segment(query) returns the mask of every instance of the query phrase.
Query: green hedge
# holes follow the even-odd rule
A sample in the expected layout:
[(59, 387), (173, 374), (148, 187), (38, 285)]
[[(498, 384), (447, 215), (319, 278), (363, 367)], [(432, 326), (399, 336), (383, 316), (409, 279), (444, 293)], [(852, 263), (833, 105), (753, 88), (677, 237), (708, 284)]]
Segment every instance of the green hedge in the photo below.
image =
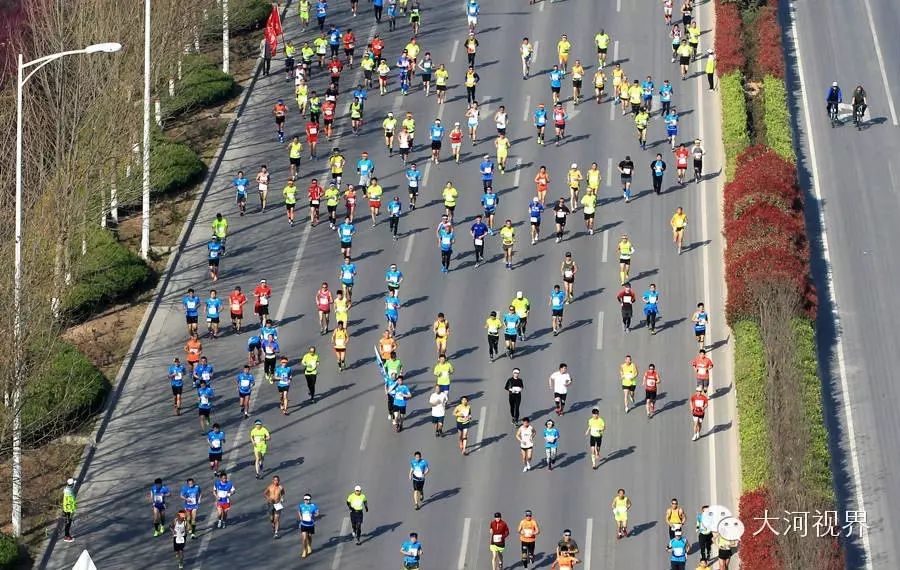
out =
[(21, 560), (21, 550), (19, 544), (13, 536), (4, 533), (0, 533), (0, 569), (5, 570), (15, 568)]
[(86, 255), (78, 259), (78, 272), (64, 304), (65, 312), (75, 319), (84, 318), (96, 311), (105, 308), (111, 303), (143, 291), (154, 284), (154, 274), (143, 260), (117, 241), (111, 233), (100, 228), (94, 228), (89, 231), (87, 238), (88, 245)]
[(153, 195), (161, 195), (168, 194), (183, 190), (201, 180), (206, 172), (206, 166), (199, 156), (187, 145), (160, 136), (153, 139), (151, 146), (150, 160), (151, 174), (151, 186)]
[(744, 93), (742, 75), (740, 71), (735, 71), (720, 77), (720, 90), (722, 101), (722, 126), (726, 165), (725, 164), (726, 180), (732, 180), (735, 172), (737, 155), (750, 145), (750, 140), (747, 123), (747, 112), (746, 101)]
[(178, 116), (192, 110), (215, 105), (223, 102), (232, 97), (237, 91), (237, 85), (232, 75), (222, 72), (217, 65), (206, 58), (201, 56), (190, 56), (183, 61), (183, 68), (184, 72), (181, 81), (175, 82), (175, 95), (171, 97), (167, 95), (161, 100), (165, 115), (171, 117)]
[(110, 387), (109, 382), (91, 362), (71, 344), (57, 340), (48, 348), (44, 348), (39, 354), (33, 353), (37, 363), (36, 371), (30, 375), (25, 387), (25, 396), (22, 410), (23, 438), (29, 445), (36, 445), (78, 428), (101, 408)]
[(234, 33), (241, 33), (251, 31), (262, 27), (271, 12), (272, 2), (265, 0), (233, 0), (229, 4), (229, 30)]
[(804, 462), (804, 476), (810, 487), (820, 494), (821, 498), (829, 502), (834, 501), (834, 495), (827, 430), (824, 421), (821, 380), (819, 375), (814, 325), (810, 320), (803, 318), (795, 318), (792, 322), (797, 359), (796, 368), (799, 373), (801, 382), (800, 391), (806, 423), (810, 431), (810, 437), (808, 454)]
[(755, 321), (743, 320), (737, 322), (732, 328), (735, 340), (735, 387), (737, 400), (739, 437), (741, 462), (741, 483), (743, 492), (753, 491), (763, 487), (768, 483), (770, 474), (770, 438), (765, 411), (765, 367), (764, 348), (759, 326)]
[(792, 139), (791, 118), (788, 107), (787, 92), (785, 84), (783, 80), (770, 75), (766, 75), (763, 82), (763, 120), (765, 127), (765, 143), (783, 158), (793, 163), (796, 162)]

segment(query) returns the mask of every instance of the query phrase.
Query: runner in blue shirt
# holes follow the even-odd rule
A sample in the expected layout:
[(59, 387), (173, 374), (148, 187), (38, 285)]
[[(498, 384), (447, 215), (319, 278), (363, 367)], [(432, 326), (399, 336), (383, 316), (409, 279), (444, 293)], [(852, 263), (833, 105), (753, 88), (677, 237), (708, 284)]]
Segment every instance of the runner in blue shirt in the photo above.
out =
[(679, 116), (676, 108), (672, 107), (664, 116), (664, 121), (666, 125), (667, 137), (670, 141), (671, 147), (674, 150), (676, 146), (676, 139), (678, 135), (678, 126)]
[(548, 470), (552, 470), (556, 461), (559, 443), (560, 434), (559, 429), (555, 427), (555, 423), (552, 419), (548, 419), (545, 423), (545, 427), (543, 431), (543, 436), (545, 443), (545, 454)]
[(668, 114), (671, 105), (672, 97), (674, 93), (673, 87), (669, 82), (669, 80), (664, 80), (663, 84), (659, 88), (659, 92), (661, 104), (661, 114), (664, 116)]
[(445, 129), (441, 123), (440, 119), (436, 119), (430, 128), (431, 148), (432, 162), (436, 165), (440, 159), (440, 152), (442, 143), (442, 139)]
[(212, 406), (212, 399), (214, 396), (214, 392), (211, 386), (208, 385), (206, 381), (201, 380), (197, 388), (198, 400), (198, 410), (201, 433), (206, 433), (209, 429), (209, 425)]
[(369, 157), (368, 152), (362, 152), (360, 160), (357, 161), (357, 171), (359, 175), (359, 184), (364, 190), (368, 185), (375, 171), (375, 166), (373, 161)]
[(404, 279), (403, 273), (399, 270), (397, 264), (391, 264), (385, 272), (385, 281), (387, 285), (387, 289), (389, 293), (398, 291)]
[(208, 386), (211, 386), (212, 377), (214, 370), (213, 366), (208, 361), (207, 356), (201, 356), (199, 363), (194, 367), (193, 376), (193, 382), (192, 386), (194, 389), (198, 388), (200, 381), (205, 381)]
[(217, 291), (214, 289), (210, 289), (210, 296), (205, 302), (205, 308), (207, 327), (208, 329), (207, 334), (212, 336), (214, 338), (218, 338), (220, 317), (222, 302), (217, 296)]
[(227, 515), (231, 505), (231, 497), (235, 491), (233, 483), (228, 480), (227, 474), (223, 471), (219, 475), (215, 482), (213, 492), (216, 499), (216, 505), (218, 518), (217, 523), (217, 528), (224, 528), (226, 525)]
[(398, 240), (399, 221), (402, 211), (402, 205), (398, 196), (394, 196), (387, 206), (387, 210), (389, 217), (389, 230), (391, 233), (394, 240)]
[(698, 303), (697, 308), (691, 319), (693, 325), (695, 337), (701, 350), (705, 348), (705, 339), (706, 331), (709, 319), (708, 313), (706, 312), (704, 303)]
[(643, 309), (647, 326), (651, 334), (656, 334), (656, 325), (658, 314), (659, 293), (656, 288), (655, 284), (651, 283), (648, 290), (644, 293), (642, 297), (644, 304), (644, 308)]
[(684, 570), (686, 566), (688, 545), (688, 541), (683, 536), (682, 530), (679, 529), (675, 531), (675, 537), (668, 542), (667, 550), (670, 554), (670, 564), (671, 570)]
[(478, 268), (484, 259), (484, 237), (492, 232), (490, 229), (483, 221), (482, 215), (478, 215), (470, 229), (470, 234), (472, 235), (473, 239), (475, 254), (475, 268)]
[(163, 482), (161, 478), (156, 478), (149, 492), (149, 496), (152, 507), (153, 515), (153, 526), (154, 530), (153, 537), (161, 536), (165, 531), (165, 516), (166, 500), (170, 493), (169, 488)]
[(482, 176), (483, 188), (485, 191), (492, 186), (494, 168), (494, 164), (489, 155), (485, 154), (479, 166), (479, 170)]
[(394, 417), (392, 422), (398, 434), (403, 428), (403, 421), (406, 413), (407, 405), (407, 401), (412, 397), (412, 393), (409, 387), (403, 383), (403, 374), (396, 377), (386, 389), (388, 394), (392, 395), (393, 410)]
[(247, 342), (248, 362), (249, 366), (254, 366), (262, 361), (262, 336), (253, 334), (249, 337)]
[(531, 242), (533, 246), (539, 239), (539, 236), (542, 212), (544, 211), (544, 206), (540, 202), (538, 198), (534, 197), (528, 206), (529, 219), (531, 228)]
[(328, 33), (328, 42), (330, 50), (330, 54), (332, 58), (338, 57), (342, 34), (339, 28), (335, 26), (331, 26), (330, 30)]
[(275, 383), (279, 393), (280, 401), (280, 408), (283, 415), (289, 415), (288, 406), (288, 396), (293, 376), (291, 368), (288, 363), (288, 358), (283, 356), (280, 360), (279, 364), (274, 370)]
[(189, 336), (198, 332), (198, 326), (199, 308), (201, 304), (201, 300), (199, 296), (195, 294), (194, 289), (190, 288), (182, 300), (182, 305), (185, 311), (187, 327)]
[(492, 237), (494, 232), (493, 227), (494, 216), (496, 212), (496, 208), (499, 204), (500, 199), (498, 195), (494, 193), (491, 187), (487, 187), (481, 199), (481, 203), (484, 210), (484, 215), (487, 221), (488, 232)]
[(339, 276), (343, 293), (348, 303), (350, 303), (352, 299), (352, 291), (357, 270), (355, 263), (352, 263), (349, 256), (344, 256), (344, 262), (340, 267)]
[(315, 525), (316, 519), (319, 515), (319, 511), (318, 507), (312, 500), (311, 495), (307, 493), (303, 497), (303, 502), (298, 505), (298, 515), (299, 527), (301, 535), (301, 557), (305, 558), (312, 553), (312, 537), (315, 532)]
[(358, 84), (352, 93), (352, 97), (359, 100), (360, 106), (363, 111), (365, 103), (367, 100), (367, 90), (362, 84)]
[(540, 103), (534, 112), (533, 117), (533, 123), (537, 130), (537, 143), (543, 145), (544, 143), (544, 137), (547, 120), (547, 112), (543, 103)]
[(416, 163), (411, 163), (409, 167), (406, 171), (406, 177), (408, 182), (409, 204), (410, 210), (414, 210), (416, 206), (416, 201), (419, 190), (421, 184), (422, 174), (417, 168)]
[(455, 240), (455, 234), (452, 226), (448, 223), (442, 226), (438, 231), (438, 241), (441, 257), (441, 273), (449, 273), (450, 262), (452, 254), (452, 247)]
[(207, 433), (208, 451), (208, 457), (211, 469), (214, 473), (218, 472), (219, 466), (223, 455), (226, 438), (218, 423), (214, 423), (211, 430)]
[(175, 357), (172, 364), (168, 368), (168, 376), (174, 399), (175, 414), (180, 416), (181, 410), (181, 404), (184, 381), (184, 378), (187, 373), (185, 366), (181, 362), (179, 358)]
[(565, 73), (561, 70), (560, 70), (558, 65), (554, 65), (549, 74), (549, 81), (553, 102), (554, 105), (559, 102), (561, 83)]
[(352, 222), (351, 218), (348, 215), (343, 223), (338, 226), (338, 233), (340, 241), (342, 255), (345, 257), (349, 257), (352, 244), (353, 235), (357, 232), (355, 226)]
[(508, 357), (513, 358), (516, 347), (516, 341), (518, 337), (518, 328), (520, 320), (520, 317), (516, 314), (515, 307), (510, 306), (508, 312), (503, 316), (502, 320), (504, 327), (505, 346), (506, 348)]
[(408, 477), (412, 482), (413, 492), (413, 501), (415, 510), (419, 510), (424, 499), (424, 489), (425, 479), (429, 472), (430, 468), (428, 461), (423, 459), (421, 451), (416, 451), (410, 461), (410, 467)]
[(209, 274), (212, 281), (216, 282), (218, 278), (220, 258), (224, 253), (224, 249), (219, 237), (214, 235), (208, 243), (207, 245), (208, 251), (208, 256)]
[(384, 300), (385, 304), (385, 314), (387, 322), (387, 327), (391, 334), (394, 334), (398, 320), (401, 302), (398, 296), (398, 292), (394, 290), (387, 295)]
[(236, 381), (241, 411), (244, 418), (249, 417), (250, 402), (252, 390), (255, 384), (255, 379), (252, 373), (249, 365), (245, 365), (242, 371), (237, 374)]
[(647, 76), (646, 80), (641, 83), (642, 95), (642, 103), (648, 113), (650, 113), (652, 108), (652, 101), (655, 85), (651, 76)]
[(562, 328), (563, 316), (566, 298), (566, 293), (562, 290), (558, 284), (553, 286), (553, 289), (550, 294), (549, 304), (551, 311), (551, 324), (554, 337), (558, 335)]
[(266, 319), (264, 323), (260, 327), (260, 332), (259, 336), (262, 340), (271, 336), (273, 340), (278, 340), (278, 332), (272, 321), (270, 319)]
[(192, 539), (196, 538), (196, 516), (202, 496), (201, 488), (195, 482), (193, 478), (188, 478), (185, 485), (181, 485), (180, 496), (183, 501), (183, 507), (187, 513), (186, 520), (190, 526), (189, 530)]
[(237, 176), (231, 181), (236, 191), (236, 203), (239, 208), (240, 216), (244, 216), (245, 212), (247, 197), (247, 189), (250, 183), (248, 179), (245, 176), (243, 171), (238, 171)]
[(418, 570), (420, 567), (420, 561), (422, 553), (422, 546), (418, 539), (418, 534), (414, 532), (409, 534), (409, 539), (402, 544), (401, 548), (401, 552), (403, 555), (403, 566), (405, 570)]
[(328, 4), (326, 0), (318, 0), (315, 5), (315, 10), (316, 14), (317, 22), (320, 32), (324, 31), (324, 26), (327, 15)]
[(276, 341), (272, 335), (267, 335), (260, 345), (264, 356), (264, 372), (266, 380), (271, 384), (274, 382), (273, 377), (276, 366), (277, 356), (280, 350), (280, 346), (277, 340)]

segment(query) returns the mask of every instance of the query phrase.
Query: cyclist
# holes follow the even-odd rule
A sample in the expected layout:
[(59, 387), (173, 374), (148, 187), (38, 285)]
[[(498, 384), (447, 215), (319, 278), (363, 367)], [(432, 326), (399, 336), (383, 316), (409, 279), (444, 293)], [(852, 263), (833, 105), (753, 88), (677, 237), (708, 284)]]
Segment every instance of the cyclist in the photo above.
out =
[(534, 562), (535, 544), (537, 536), (540, 534), (540, 528), (537, 522), (534, 518), (531, 510), (526, 510), (523, 518), (518, 525), (518, 529), (521, 545), (521, 558), (525, 569)]
[(855, 89), (852, 96), (853, 117), (858, 117), (860, 122), (861, 122), (867, 107), (867, 95), (865, 90), (860, 83)]
[(826, 96), (826, 106), (829, 118), (834, 122), (837, 118), (838, 105), (842, 102), (842, 92), (837, 82), (835, 81), (828, 90)]

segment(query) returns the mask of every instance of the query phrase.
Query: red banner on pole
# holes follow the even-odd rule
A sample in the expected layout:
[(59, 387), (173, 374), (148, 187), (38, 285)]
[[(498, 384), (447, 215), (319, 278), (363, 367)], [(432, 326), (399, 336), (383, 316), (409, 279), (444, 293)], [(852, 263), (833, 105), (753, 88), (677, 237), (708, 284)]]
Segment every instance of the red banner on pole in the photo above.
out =
[(278, 36), (283, 35), (283, 30), (277, 5), (273, 4), (271, 12), (267, 20), (264, 36), (269, 46), (272, 57), (277, 54), (278, 42)]

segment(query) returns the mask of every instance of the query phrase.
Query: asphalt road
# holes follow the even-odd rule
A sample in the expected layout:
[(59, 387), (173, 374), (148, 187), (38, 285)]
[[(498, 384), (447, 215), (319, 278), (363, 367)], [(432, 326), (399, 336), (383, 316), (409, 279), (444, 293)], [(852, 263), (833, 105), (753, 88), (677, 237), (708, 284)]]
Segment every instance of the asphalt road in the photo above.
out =
[[(900, 149), (896, 115), (889, 105), (890, 96), (880, 64), (892, 86), (895, 109), (900, 103), (895, 85), (900, 69), (900, 44), (895, 34), (900, 18), (891, 3), (872, 1), (870, 14), (865, 1), (845, 3), (795, 3), (802, 86), (794, 82), (795, 108), (800, 111), (800, 171), (815, 206), (819, 192), (827, 237), (836, 306), (829, 301), (825, 260), (817, 259), (817, 277), (823, 303), (819, 320), (819, 344), (829, 383), (827, 395), (834, 436), (835, 465), (838, 469), (838, 486), (843, 510), (864, 510), (869, 527), (866, 539), (850, 541), (850, 568), (880, 567), (897, 561), (900, 529), (889, 514), (900, 501), (900, 490), (893, 481), (899, 465), (895, 456), (885, 453), (900, 436), (900, 423), (892, 407), (900, 396), (894, 377), (898, 357), (889, 340), (895, 328), (894, 284), (900, 265), (892, 249), (898, 238), (896, 219), (900, 212), (896, 189), (900, 186), (900, 172), (895, 159)], [(832, 81), (838, 81), (844, 92), (846, 125), (832, 129), (825, 113), (825, 94)], [(858, 83), (866, 87), (870, 115), (861, 133), (853, 127), (850, 115), (851, 92)], [(811, 209), (810, 222), (817, 230), (821, 226), (817, 211)], [(830, 311), (837, 311), (839, 327), (831, 326)], [(870, 550), (870, 566), (864, 566), (864, 549)], [(842, 346), (837, 345), (835, 332), (839, 330)]]
[[(419, 531), (424, 547), (423, 568), (485, 568), (489, 563), (486, 524), (496, 509), (514, 526), (529, 507), (545, 530), (537, 551), (550, 553), (563, 528), (571, 528), (589, 568), (660, 567), (667, 563), (663, 514), (671, 496), (678, 497), (691, 517), (702, 503), (720, 502), (735, 508), (737, 463), (728, 335), (723, 320), (719, 192), (721, 186), (717, 96), (702, 89), (700, 74), (679, 82), (657, 1), (598, 3), (576, 0), (530, 6), (522, 0), (485, 3), (479, 21), (478, 96), (484, 103), (480, 133), (493, 134), (492, 115), (501, 103), (509, 109), (512, 170), (494, 181), (502, 200), (498, 214), (520, 223), (514, 270), (504, 269), (498, 241), (488, 244), (489, 265), (474, 270), (470, 241), (459, 236), (451, 273), (442, 278), (433, 231), (442, 211), (437, 192), (450, 177), (461, 191), (458, 219), (469, 219), (480, 211), (478, 163), (491, 144), (464, 145), (463, 163), (428, 166), (419, 208), (401, 220), (402, 239), (393, 243), (383, 220), (374, 230), (361, 218), (353, 248), (359, 271), (351, 317), (350, 370), (337, 375), (327, 339), (318, 335), (312, 295), (324, 279), (337, 286), (338, 239), (325, 225), (288, 227), (279, 193), (287, 174), (287, 150), (274, 139), (270, 109), (277, 97), (292, 101), (291, 88), (279, 74), (259, 80), (220, 169), (215, 192), (208, 196), (143, 346), (81, 489), (75, 545), (55, 543), (49, 568), (65, 568), (87, 547), (100, 568), (159, 568), (173, 563), (169, 538), (152, 539), (147, 491), (154, 477), (162, 477), (176, 490), (188, 475), (210, 485), (205, 439), (199, 434), (195, 410), (173, 417), (165, 370), (185, 342), (181, 297), (188, 286), (207, 291), (205, 245), (214, 213), (222, 210), (232, 223), (218, 291), (240, 284), (249, 292), (261, 277), (271, 284), (282, 349), (295, 360), (312, 344), (323, 354), (319, 402), (303, 406), (300, 374), (291, 415), (279, 415), (274, 388), (258, 382), (252, 418), (261, 417), (273, 433), (265, 481), (255, 481), (245, 422), (239, 419), (233, 378), (245, 360), (246, 334), (205, 341), (204, 351), (217, 368), (215, 414), (229, 438), (225, 463), (238, 490), (227, 529), (212, 530), (211, 504), (202, 505), (202, 535), (187, 546), (189, 568), (296, 564), (300, 541), (293, 531), (274, 542), (265, 517), (262, 492), (272, 473), (280, 475), (293, 505), (309, 490), (325, 515), (317, 526), (316, 551), (306, 563), (321, 568), (386, 568), (399, 566), (399, 548), (409, 530)], [(522, 81), (517, 50), (523, 34), (539, 42), (535, 70), (552, 67), (558, 35), (566, 32), (592, 78), (596, 63), (592, 39), (601, 23), (616, 41), (610, 52), (633, 77), (672, 78), (685, 141), (703, 136), (710, 175), (699, 185), (677, 186), (661, 118), (650, 124), (653, 147), (642, 153), (633, 137), (633, 122), (605, 104), (569, 105), (569, 137), (560, 148), (536, 146), (529, 116), (537, 103), (550, 100), (546, 75)], [(425, 10), (420, 43), (451, 70), (451, 91), (443, 109), (417, 89), (407, 97), (370, 93), (365, 133), (357, 138), (345, 132), (339, 142), (351, 165), (363, 149), (371, 153), (388, 196), (406, 194), (400, 161), (386, 157), (379, 124), (387, 111), (412, 110), (423, 136), (437, 112), (448, 127), (464, 118), (465, 17), (461, 3)], [(554, 244), (545, 218), (543, 240), (530, 247), (525, 222), (537, 166), (546, 164), (554, 180), (551, 196), (561, 195), (566, 169), (572, 161), (584, 169), (598, 161), (604, 177), (596, 235), (584, 234), (580, 211), (571, 217), (564, 243)], [(522, 473), (502, 387), (514, 364), (526, 379), (523, 409), (541, 426), (553, 410), (546, 377), (564, 360), (574, 376), (567, 414), (557, 422), (562, 434), (559, 470)], [(383, 272), (392, 261), (406, 274), (400, 320), (400, 353), (416, 395), (404, 433), (394, 434), (385, 416), (381, 381), (371, 351), (383, 325)], [(453, 433), (443, 439), (433, 438), (425, 394), (431, 386), (434, 346), (428, 330), (438, 310), (447, 313), (454, 330), (448, 352), (456, 369), (451, 396), (470, 395), (477, 424), (471, 430), (472, 455), (460, 457)], [(662, 331), (652, 338), (643, 327), (627, 335), (620, 329), (615, 244), (621, 232), (629, 232), (637, 249), (631, 275), (639, 294), (655, 281), (662, 292)], [(689, 321), (693, 306), (703, 299), (711, 310), (715, 393), (702, 440), (691, 443), (687, 399), (694, 387), (689, 362), (697, 351)], [(529, 335), (514, 360), (489, 363), (482, 321), (491, 309), (502, 311), (518, 289), (533, 301)], [(643, 369), (655, 361), (664, 381), (659, 415), (649, 422), (641, 411), (622, 412), (617, 368), (628, 352)], [(272, 168), (275, 208), (238, 218), (229, 183), (238, 168), (253, 174), (263, 161)], [(572, 251), (579, 266), (575, 302), (566, 308), (566, 330), (553, 338), (546, 303), (565, 251)], [(348, 542), (345, 497), (358, 482), (370, 498), (363, 546)], [(409, 456), (418, 448), (432, 464), (423, 510), (413, 512), (407, 478)], [(583, 433), (594, 404), (607, 420), (604, 465), (592, 472)], [(634, 504), (629, 521), (636, 536), (616, 543), (609, 505), (617, 487), (625, 487)], [(608, 167), (629, 153), (636, 161), (635, 199), (626, 205)], [(675, 256), (668, 221), (679, 204), (690, 216), (686, 253)], [(648, 164), (658, 150), (671, 165), (662, 196), (651, 195)], [(362, 38), (373, 32), (369, 5), (361, 3), (362, 14), (351, 22), (343, 5), (336, 20)], [(392, 58), (409, 38), (408, 27), (389, 34), (382, 28)], [(326, 167), (322, 161), (302, 165), (301, 190)], [(285, 26), (287, 37), (301, 38), (293, 6)], [(711, 28), (711, 4), (698, 7), (702, 28)], [(297, 114), (290, 114), (288, 131), (301, 127)], [(414, 155), (424, 166), (428, 151), (420, 146)], [(506, 561), (518, 558), (514, 541)]]

